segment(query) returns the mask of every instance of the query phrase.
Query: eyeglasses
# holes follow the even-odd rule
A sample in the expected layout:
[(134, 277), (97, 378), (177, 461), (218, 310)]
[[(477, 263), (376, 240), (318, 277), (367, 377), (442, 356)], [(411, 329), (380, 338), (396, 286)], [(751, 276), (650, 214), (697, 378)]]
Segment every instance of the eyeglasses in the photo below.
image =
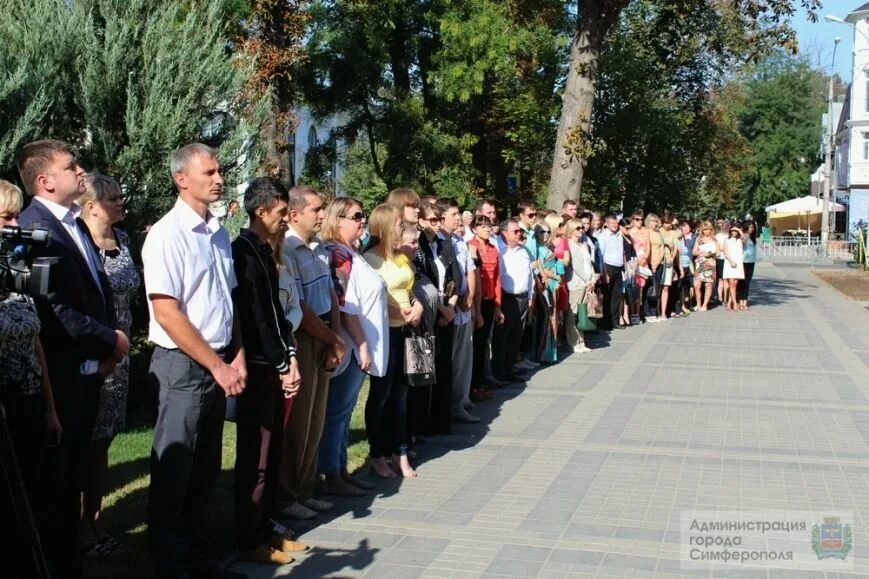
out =
[(432, 217), (424, 218), (425, 221), (427, 221), (432, 225), (436, 225), (440, 223), (441, 219), (441, 218), (433, 216)]
[(635, 217), (631, 219), (636, 222), (641, 222), (642, 220), (642, 218), (640, 217)]
[(533, 213), (528, 213), (525, 215), (529, 218), (536, 218), (537, 214), (536, 212), (531, 212)]
[(363, 212), (356, 212), (355, 214), (342, 216), (342, 218), (349, 219), (354, 221), (358, 223), (363, 221), (365, 218), (365, 216)]
[(539, 232), (543, 234), (551, 234), (551, 230), (549, 229), (540, 229)]

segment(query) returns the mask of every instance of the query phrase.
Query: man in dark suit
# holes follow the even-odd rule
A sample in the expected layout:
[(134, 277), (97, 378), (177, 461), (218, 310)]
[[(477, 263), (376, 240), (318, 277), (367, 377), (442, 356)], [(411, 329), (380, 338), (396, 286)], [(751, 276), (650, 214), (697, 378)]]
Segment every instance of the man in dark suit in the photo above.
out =
[(34, 200), (19, 218), (21, 228), (40, 228), (50, 231), (51, 244), (34, 248), (34, 257), (58, 257), (56, 292), (35, 300), (42, 328), (41, 337), (62, 430), (61, 445), (49, 450), (46, 457), (44, 504), (34, 507), (45, 514), (42, 529), (48, 559), (57, 577), (80, 577), (81, 562), (78, 538), (81, 478), (85, 474), (101, 382), (129, 350), (128, 338), (117, 328), (110, 285), (97, 255), (90, 243), (78, 218), (79, 208), (75, 201), (83, 191), (83, 172), (67, 144), (53, 140), (42, 140), (25, 145), (15, 160), (24, 186)]

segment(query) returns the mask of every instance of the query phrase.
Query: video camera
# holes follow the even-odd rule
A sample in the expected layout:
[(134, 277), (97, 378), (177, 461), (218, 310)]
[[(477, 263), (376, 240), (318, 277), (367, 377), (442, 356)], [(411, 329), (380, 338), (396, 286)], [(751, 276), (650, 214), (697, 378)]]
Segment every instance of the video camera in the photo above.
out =
[(0, 297), (12, 292), (33, 296), (47, 296), (53, 292), (56, 275), (52, 275), (52, 271), (59, 263), (59, 257), (30, 258), (31, 249), (36, 245), (46, 246), (50, 245), (50, 231), (42, 229), (27, 230), (16, 226), (7, 226), (0, 229)]

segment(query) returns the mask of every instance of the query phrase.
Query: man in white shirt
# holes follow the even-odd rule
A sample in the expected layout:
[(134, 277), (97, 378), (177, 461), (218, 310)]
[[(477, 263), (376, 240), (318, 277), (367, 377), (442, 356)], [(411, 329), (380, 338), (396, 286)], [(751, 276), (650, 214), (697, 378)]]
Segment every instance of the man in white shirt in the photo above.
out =
[(472, 368), (472, 339), (474, 327), (472, 314), (476, 287), (476, 266), (470, 259), (467, 244), (457, 233), (462, 218), (457, 203), (450, 199), (439, 199), (443, 218), (440, 234), (445, 242), (451, 240), (455, 256), (461, 273), (456, 282), (456, 293), (459, 297), (453, 322), (454, 328), (452, 348), (452, 375), (451, 418), (456, 421), (475, 423), (479, 422), (480, 418), (469, 413), (466, 406), (472, 406), (469, 397)]
[(525, 322), (533, 304), (534, 284), (532, 275), (530, 255), (524, 245), (525, 233), (516, 219), (508, 219), (503, 222), (501, 229), (504, 240), (500, 252), (499, 269), (502, 293), (502, 311), (504, 318), (504, 323), (495, 326), (493, 338), (493, 355), (491, 367), (495, 378), (501, 381), (514, 382), (522, 379), (512, 371), (517, 361), (520, 347), (520, 338), (524, 330)]
[(149, 534), (157, 577), (177, 577), (190, 573), (191, 577), (245, 577), (218, 569), (210, 552), (209, 497), (220, 473), (226, 398), (243, 392), (247, 375), (244, 351), (240, 343), (238, 324), (234, 323), (231, 291), (236, 285), (229, 235), (209, 211), (209, 205), (220, 199), (223, 183), (215, 150), (197, 142), (177, 149), (171, 157), (170, 172), (179, 195), (174, 207), (149, 230), (142, 252), (150, 318), (149, 338), (155, 345), (150, 368), (159, 383), (159, 406), (152, 450), (148, 516)]
[(604, 318), (604, 326), (613, 329), (621, 329), (625, 327), (620, 324), (620, 319), (622, 315), (623, 299), (623, 292), (622, 275), (625, 265), (624, 260), (625, 254), (624, 239), (621, 233), (619, 221), (613, 213), (605, 216), (605, 227), (598, 236), (598, 241), (603, 260), (603, 268), (602, 277), (607, 287), (604, 293), (604, 311), (609, 313), (609, 319)]
[(80, 577), (82, 567), (78, 536), (80, 512), (80, 474), (88, 468), (82, 458), (88, 456), (102, 381), (129, 350), (128, 338), (117, 328), (111, 288), (95, 251), (78, 217), (80, 210), (75, 201), (84, 191), (83, 171), (66, 143), (53, 140), (43, 140), (25, 144), (15, 160), (25, 189), (35, 199), (20, 216), (19, 225), (25, 229), (47, 229), (51, 237), (51, 244), (33, 244), (31, 257), (58, 259), (51, 273), (55, 290), (47, 296), (36, 296), (35, 302), (41, 325), (41, 339), (62, 433), (59, 445), (47, 450), (45, 457), (46, 487), (34, 509), (45, 511), (45, 523), (40, 530), (54, 577)]

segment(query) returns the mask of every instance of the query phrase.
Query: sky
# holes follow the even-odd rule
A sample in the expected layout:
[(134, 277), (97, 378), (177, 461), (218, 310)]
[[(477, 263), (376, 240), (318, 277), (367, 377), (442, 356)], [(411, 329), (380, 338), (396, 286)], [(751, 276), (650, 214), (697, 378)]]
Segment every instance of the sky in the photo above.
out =
[[(826, 22), (823, 17), (829, 14), (844, 18), (850, 12), (865, 3), (867, 0), (822, 0), (823, 7), (818, 11), (818, 21), (814, 23), (809, 22), (806, 17), (806, 11), (802, 8), (798, 9), (791, 23), (796, 32), (800, 52), (809, 57), (812, 63), (827, 72), (831, 69), (834, 41), (836, 35), (842, 39), (836, 52), (835, 59), (835, 70), (846, 83), (851, 81), (851, 54), (854, 34), (853, 29), (850, 25)], [(799, 0), (794, 0), (794, 4), (800, 4)]]

